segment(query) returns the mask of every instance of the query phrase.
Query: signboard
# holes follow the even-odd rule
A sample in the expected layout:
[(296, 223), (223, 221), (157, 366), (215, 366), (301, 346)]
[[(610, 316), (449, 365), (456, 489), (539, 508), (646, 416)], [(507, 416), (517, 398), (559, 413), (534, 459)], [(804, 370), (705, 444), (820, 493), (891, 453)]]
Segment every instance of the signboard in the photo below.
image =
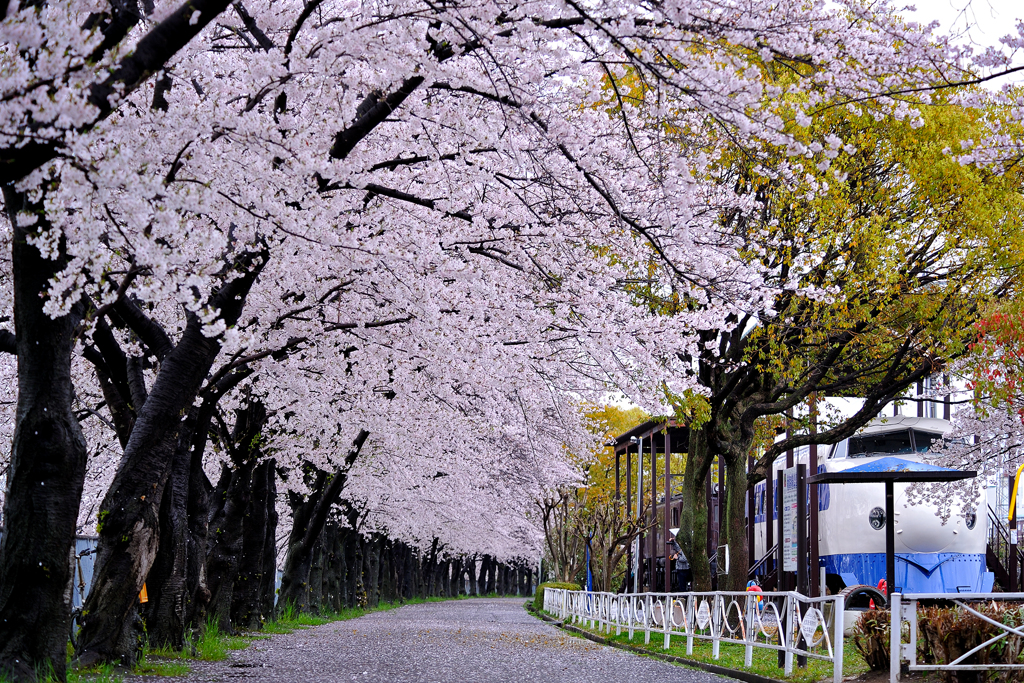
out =
[(804, 639), (807, 644), (812, 644), (820, 622), (817, 611), (813, 609), (808, 609), (801, 621), (800, 628)]
[(701, 602), (696, 614), (696, 623), (699, 630), (702, 630), (706, 629), (711, 619), (711, 615), (710, 608), (706, 600)]
[(782, 526), (783, 560), (783, 571), (796, 572), (798, 563), (797, 552), (798, 545), (797, 522), (797, 495), (798, 491), (797, 482), (797, 466), (783, 469), (783, 513), (781, 522)]

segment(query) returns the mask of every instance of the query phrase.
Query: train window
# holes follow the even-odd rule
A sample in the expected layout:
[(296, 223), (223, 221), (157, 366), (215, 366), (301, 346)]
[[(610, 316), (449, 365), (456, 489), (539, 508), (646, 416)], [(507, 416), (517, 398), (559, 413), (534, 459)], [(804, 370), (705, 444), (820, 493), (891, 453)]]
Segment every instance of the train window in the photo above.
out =
[(906, 430), (883, 434), (873, 434), (849, 438), (849, 457), (864, 457), (872, 455), (912, 453), (912, 447), (910, 431)]
[(935, 433), (913, 430), (914, 440), (917, 452), (924, 453), (928, 452), (934, 442), (942, 439), (941, 435)]

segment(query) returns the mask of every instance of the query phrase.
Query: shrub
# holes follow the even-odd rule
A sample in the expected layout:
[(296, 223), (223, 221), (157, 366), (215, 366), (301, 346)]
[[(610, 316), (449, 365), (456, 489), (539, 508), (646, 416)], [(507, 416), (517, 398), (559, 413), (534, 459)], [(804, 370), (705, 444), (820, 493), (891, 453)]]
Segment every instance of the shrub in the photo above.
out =
[[(954, 607), (929, 607), (919, 610), (919, 659), (926, 662), (949, 663), (995, 636), (1005, 631), (958, 606)], [(1024, 646), (1024, 639), (1010, 635), (982, 649), (965, 660), (962, 664), (1019, 664)], [(973, 607), (986, 617), (1011, 627), (1018, 627), (1024, 624), (1024, 608), (993, 601), (990, 605), (977, 604)], [(1009, 681), (1018, 679), (1019, 671), (1004, 671), (994, 670), (981, 672), (967, 671), (944, 673), (944, 680), (948, 683), (981, 683), (985, 681)]]
[[(918, 614), (918, 640), (916, 644), (918, 661), (925, 664), (947, 664), (1004, 631), (960, 607), (932, 607), (920, 607)], [(890, 613), (885, 610), (867, 610), (858, 620), (853, 637), (854, 644), (871, 670), (887, 670), (890, 665)], [(1024, 638), (1010, 635), (982, 649), (965, 660), (962, 664), (1020, 664), (1024, 650)], [(993, 670), (987, 671), (943, 672), (944, 683), (991, 683), (1016, 681), (1020, 671)], [(1015, 628), (1024, 625), (1024, 608), (993, 602), (988, 605), (974, 605), (975, 609), (990, 619)]]
[(855, 626), (853, 640), (855, 646), (870, 669), (874, 671), (883, 670), (888, 670), (890, 666), (890, 614), (888, 610), (872, 609), (864, 611)]
[(563, 582), (546, 582), (538, 585), (534, 598), (533, 605), (534, 609), (538, 611), (543, 610), (544, 592), (546, 588), (564, 589), (576, 591), (582, 589), (579, 584)]

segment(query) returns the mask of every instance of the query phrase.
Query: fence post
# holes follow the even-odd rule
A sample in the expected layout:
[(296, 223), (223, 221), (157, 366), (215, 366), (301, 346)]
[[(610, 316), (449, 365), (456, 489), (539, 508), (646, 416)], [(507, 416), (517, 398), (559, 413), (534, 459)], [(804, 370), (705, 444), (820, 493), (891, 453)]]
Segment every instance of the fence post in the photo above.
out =
[(842, 683), (843, 675), (845, 616), (844, 611), (844, 597), (836, 597), (834, 603), (833, 613), (834, 643), (833, 652), (834, 666), (833, 683)]
[(687, 596), (686, 609), (686, 631), (687, 635), (686, 644), (686, 655), (692, 655), (693, 651), (693, 633), (695, 625), (694, 618), (694, 597), (692, 593)]
[(623, 634), (623, 598), (626, 594), (621, 592), (615, 599), (615, 635), (617, 636)]
[(644, 611), (645, 645), (650, 644), (651, 627), (653, 623), (653, 604), (650, 594), (645, 594), (644, 601), (645, 608)]
[(889, 607), (890, 611), (890, 683), (897, 683), (900, 678), (900, 670), (901, 654), (900, 650), (902, 625), (901, 604), (901, 593), (892, 593)]
[(799, 619), (794, 619), (795, 610), (797, 601), (793, 599), (792, 593), (787, 593), (785, 605), (785, 612), (784, 626), (786, 631), (784, 661), (784, 673), (786, 677), (792, 676), (793, 666), (793, 654), (794, 640), (793, 635), (794, 631), (793, 626), (799, 629)]
[(744, 662), (744, 666), (748, 668), (752, 666), (752, 659), (753, 643), (756, 639), (754, 631), (754, 621), (755, 623), (754, 613), (757, 609), (757, 600), (749, 594), (745, 599), (746, 603), (745, 616), (747, 624), (745, 635)]
[(720, 656), (720, 643), (719, 638), (720, 632), (720, 628), (716, 628), (716, 622), (720, 624), (719, 613), (719, 596), (715, 593), (712, 597), (712, 606), (710, 626), (712, 637), (712, 644), (713, 650), (712, 655), (714, 660), (718, 660)]
[(664, 599), (663, 614), (663, 623), (665, 630), (664, 644), (663, 649), (669, 649), (671, 641), (672, 620), (673, 608), (672, 597), (671, 593), (667, 593)]

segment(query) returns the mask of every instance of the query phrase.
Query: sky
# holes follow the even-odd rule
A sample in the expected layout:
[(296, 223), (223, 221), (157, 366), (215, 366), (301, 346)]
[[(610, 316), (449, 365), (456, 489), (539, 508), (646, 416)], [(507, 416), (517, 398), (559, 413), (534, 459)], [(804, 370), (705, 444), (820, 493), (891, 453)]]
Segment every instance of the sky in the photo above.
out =
[(917, 11), (905, 13), (907, 17), (924, 23), (934, 20), (941, 22), (940, 33), (966, 33), (962, 38), (978, 46), (997, 44), (999, 38), (1008, 33), (1016, 34), (1015, 25), (1017, 21), (1024, 18), (1024, 5), (1018, 0), (908, 0), (902, 6), (899, 0), (893, 0), (893, 6), (897, 8), (908, 6), (915, 6)]

